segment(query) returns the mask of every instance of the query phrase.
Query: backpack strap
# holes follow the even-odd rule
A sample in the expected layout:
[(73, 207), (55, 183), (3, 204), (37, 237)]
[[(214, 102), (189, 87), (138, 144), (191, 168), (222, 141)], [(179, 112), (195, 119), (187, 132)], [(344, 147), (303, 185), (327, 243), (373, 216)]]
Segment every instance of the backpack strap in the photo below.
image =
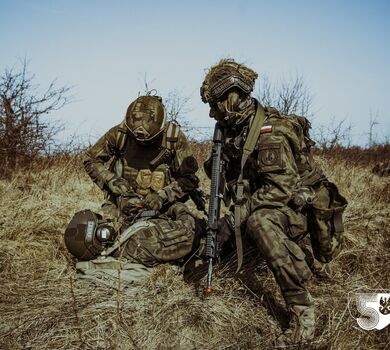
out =
[(123, 176), (123, 163), (122, 158), (125, 151), (125, 147), (128, 139), (128, 131), (124, 120), (116, 127), (115, 142), (115, 148), (117, 153), (115, 162), (112, 163), (112, 168), (110, 170), (114, 172), (116, 176), (121, 177)]
[[(162, 142), (162, 146), (170, 150), (175, 150), (181, 129), (179, 125), (173, 122), (168, 122), (166, 127), (164, 131)], [(124, 120), (119, 126), (117, 131), (116, 138), (116, 147), (119, 153), (123, 153), (125, 148), (126, 143), (128, 138), (128, 131)]]
[(250, 123), (248, 135), (245, 142), (243, 150), (243, 154), (241, 160), (241, 167), (240, 174), (238, 179), (237, 184), (236, 200), (234, 208), (235, 226), (235, 236), (237, 252), (237, 259), (238, 261), (237, 272), (239, 271), (242, 265), (243, 259), (243, 249), (241, 235), (241, 220), (240, 209), (244, 199), (244, 184), (243, 173), (245, 165), (249, 156), (253, 151), (256, 145), (258, 139), (260, 135), (261, 129), (265, 119), (265, 111), (263, 107), (259, 104), (258, 104), (255, 116), (252, 119)]
[(123, 154), (128, 137), (128, 131), (124, 120), (119, 125), (117, 131), (115, 145), (116, 143), (116, 147), (120, 154)]
[(165, 129), (162, 142), (162, 146), (170, 150), (175, 150), (176, 148), (177, 142), (179, 138), (180, 129), (179, 125), (173, 122), (168, 122), (167, 125), (166, 129)]

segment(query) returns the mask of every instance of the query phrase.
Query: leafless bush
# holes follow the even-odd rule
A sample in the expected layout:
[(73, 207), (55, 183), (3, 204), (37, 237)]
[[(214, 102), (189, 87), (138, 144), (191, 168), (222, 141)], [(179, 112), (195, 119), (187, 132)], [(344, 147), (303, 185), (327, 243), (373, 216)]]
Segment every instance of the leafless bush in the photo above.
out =
[(179, 91), (175, 89), (170, 91), (164, 99), (164, 104), (166, 109), (167, 115), (169, 120), (173, 121), (179, 124), (185, 132), (189, 131), (192, 127), (191, 123), (188, 119), (187, 115), (191, 110), (189, 106), (190, 96), (183, 96)]
[(374, 127), (380, 124), (378, 121), (378, 113), (374, 116), (372, 111), (370, 110), (369, 116), (370, 114), (369, 123), (368, 142), (368, 147), (372, 147), (373, 145), (378, 143), (376, 135), (374, 133)]
[(347, 148), (342, 146), (337, 146), (331, 149), (328, 149), (316, 147), (314, 149), (314, 154), (319, 155), (327, 159), (342, 161), (346, 162), (347, 164), (356, 165), (358, 164), (364, 166), (370, 167), (370, 168), (379, 163), (386, 163), (390, 158), (390, 144), (383, 143), (385, 144), (379, 144), (369, 148), (364, 148), (357, 146), (351, 146)]
[[(173, 89), (168, 92), (165, 96), (162, 96), (163, 101), (167, 115), (169, 121), (173, 121), (180, 125), (184, 132), (187, 132), (193, 128), (192, 124), (188, 119), (187, 114), (192, 110), (189, 106), (190, 96), (184, 95), (178, 89)], [(141, 77), (140, 82), (142, 86), (144, 95), (148, 95), (159, 94), (158, 90), (152, 87), (156, 80), (157, 79), (149, 79), (146, 72)]]
[(308, 118), (312, 117), (311, 107), (312, 107), (313, 96), (310, 91), (301, 75), (292, 76), (288, 79), (282, 79), (275, 83), (271, 81), (269, 77), (265, 75), (261, 78), (258, 92), (256, 97), (260, 100), (263, 105), (275, 107), (284, 115), (297, 114), (304, 116)]
[(70, 87), (65, 86), (57, 87), (56, 80), (52, 81), (46, 89), (41, 92), (38, 85), (34, 83), (35, 76), (27, 71), (28, 62), (23, 60), (20, 68), (5, 69), (3, 73), (0, 77), (0, 151), (2, 162), (1, 168), (3, 172), (2, 176), (9, 176), (15, 168), (17, 164), (24, 164), (29, 162), (43, 151), (47, 150), (53, 142), (53, 138), (63, 127), (57, 123), (50, 122), (44, 119), (46, 115), (61, 108), (70, 101), (69, 93)]
[(352, 126), (346, 122), (346, 119), (342, 119), (341, 121), (337, 121), (333, 116), (328, 125), (320, 125), (313, 130), (312, 135), (316, 142), (318, 147), (324, 150), (331, 150), (337, 147), (345, 147), (347, 148), (351, 146), (352, 140), (351, 136)]

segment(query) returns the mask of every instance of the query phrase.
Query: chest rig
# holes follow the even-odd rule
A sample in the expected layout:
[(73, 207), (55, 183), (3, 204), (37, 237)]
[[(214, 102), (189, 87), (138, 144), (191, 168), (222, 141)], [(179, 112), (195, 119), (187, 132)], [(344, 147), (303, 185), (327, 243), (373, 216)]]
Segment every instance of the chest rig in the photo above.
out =
[(169, 122), (164, 132), (152, 143), (143, 143), (138, 141), (127, 132), (118, 133), (117, 140), (118, 154), (114, 168), (116, 175), (124, 178), (129, 181), (134, 191), (143, 196), (145, 196), (152, 192), (156, 192), (160, 190), (171, 182), (174, 175), (172, 166), (174, 162), (176, 146), (180, 130), (179, 125)]

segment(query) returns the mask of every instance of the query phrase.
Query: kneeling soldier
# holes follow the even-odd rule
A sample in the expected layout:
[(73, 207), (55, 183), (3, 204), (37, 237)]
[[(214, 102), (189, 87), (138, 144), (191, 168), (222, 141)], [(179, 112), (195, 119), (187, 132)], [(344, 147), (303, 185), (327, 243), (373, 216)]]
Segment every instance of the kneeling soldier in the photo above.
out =
[(105, 192), (105, 201), (102, 206), (102, 216), (88, 210), (76, 213), (65, 232), (65, 242), (70, 252), (81, 261), (86, 261), (109, 256), (125, 258), (127, 262), (142, 264), (150, 268), (160, 263), (183, 261), (199, 240), (196, 234), (199, 230), (196, 220), (184, 203), (190, 197), (199, 201), (199, 195), (197, 191), (199, 180), (195, 174), (198, 166), (184, 134), (178, 125), (172, 122), (167, 122), (165, 109), (160, 96), (139, 96), (128, 108), (124, 121), (112, 128), (88, 150), (84, 166), (91, 179)]
[[(328, 262), (338, 251), (342, 231), (341, 214), (346, 204), (345, 199), (337, 193), (337, 188), (326, 179), (311, 157), (310, 148), (313, 144), (309, 137), (308, 131), (310, 124), (306, 118), (293, 115), (284, 117), (274, 108), (263, 107), (251, 94), (258, 74), (249, 68), (232, 60), (227, 59), (210, 68), (201, 87), (201, 99), (210, 106), (210, 117), (217, 119), (217, 126), (222, 135), (224, 172), (227, 186), (226, 197), (233, 200), (232, 210), (235, 218), (235, 233), (239, 267), (242, 261), (241, 228), (262, 253), (278, 284), (292, 317), (290, 327), (277, 340), (277, 345), (284, 345), (291, 342), (308, 341), (314, 338), (315, 321), (313, 300), (305, 285), (312, 273), (305, 260), (305, 255), (297, 242), (308, 234), (309, 207), (313, 212), (320, 203), (322, 208), (316, 211), (319, 215), (316, 219), (317, 229), (332, 227), (337, 229), (318, 236), (312, 230), (311, 237), (316, 256), (324, 262)], [(210, 160), (205, 163), (206, 172), (210, 173), (211, 166)], [(327, 219), (335, 220), (331, 225)], [(330, 196), (328, 189), (335, 194)]]

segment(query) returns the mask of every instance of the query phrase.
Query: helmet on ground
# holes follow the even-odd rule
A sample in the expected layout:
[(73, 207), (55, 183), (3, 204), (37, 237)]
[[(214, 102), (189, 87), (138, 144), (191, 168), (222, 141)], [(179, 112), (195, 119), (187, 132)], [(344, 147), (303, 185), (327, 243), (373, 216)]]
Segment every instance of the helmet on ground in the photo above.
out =
[(103, 249), (113, 244), (116, 236), (116, 233), (113, 227), (106, 223), (100, 224), (101, 216), (89, 210), (83, 210), (75, 214), (66, 229), (64, 234), (65, 244), (70, 253), (81, 261), (91, 260), (99, 256)]
[(166, 125), (166, 112), (161, 97), (157, 96), (146, 95), (139, 97), (129, 105), (126, 115), (126, 125), (129, 130), (135, 137), (138, 141), (148, 141), (153, 139), (163, 131)]
[(202, 101), (209, 104), (211, 108), (210, 112), (210, 116), (218, 120), (222, 119), (227, 120), (234, 120), (236, 124), (240, 123), (253, 111), (253, 104), (250, 94), (253, 90), (256, 78), (258, 76), (256, 72), (242, 64), (237, 63), (232, 59), (222, 59), (219, 63), (209, 69), (200, 90)]

